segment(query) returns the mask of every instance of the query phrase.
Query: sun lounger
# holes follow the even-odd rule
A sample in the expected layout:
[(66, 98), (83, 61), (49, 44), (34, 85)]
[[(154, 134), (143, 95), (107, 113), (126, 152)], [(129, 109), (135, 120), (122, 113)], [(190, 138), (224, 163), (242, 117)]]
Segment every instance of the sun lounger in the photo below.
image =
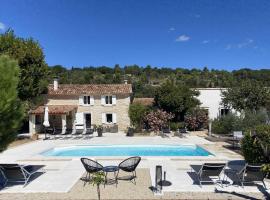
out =
[(264, 182), (264, 179), (266, 175), (261, 169), (262, 165), (258, 165), (254, 164), (253, 165), (247, 164), (238, 174), (237, 172), (237, 176), (239, 180), (239, 182), (242, 186), (243, 188), (245, 183), (251, 183), (262, 182), (265, 188), (266, 188), (266, 186)]
[[(199, 166), (194, 166), (192, 167), (195, 172), (197, 176), (200, 187), (202, 186), (202, 183), (220, 183), (222, 187), (222, 181), (220, 178), (220, 176), (226, 165), (225, 163), (204, 163), (203, 165)], [(217, 179), (216, 182), (213, 178)]]
[(0, 164), (0, 168), (1, 172), (4, 177), (5, 180), (4, 187), (7, 183), (11, 182), (18, 183), (24, 183), (24, 187), (27, 185), (31, 177), (32, 176), (39, 171), (42, 166), (25, 165), (15, 164)]

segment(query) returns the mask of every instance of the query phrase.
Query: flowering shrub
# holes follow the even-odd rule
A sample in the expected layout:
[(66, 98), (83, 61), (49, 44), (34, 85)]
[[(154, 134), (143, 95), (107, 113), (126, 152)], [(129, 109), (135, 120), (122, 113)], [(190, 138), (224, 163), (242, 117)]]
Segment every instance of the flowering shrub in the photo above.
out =
[(187, 128), (196, 131), (194, 130), (198, 130), (206, 126), (208, 121), (208, 118), (207, 111), (203, 109), (195, 109), (185, 115), (185, 123), (187, 126)]
[(147, 124), (148, 122), (148, 126), (149, 124), (151, 130), (155, 132), (157, 132), (163, 128), (164, 127), (168, 126), (168, 122), (175, 117), (174, 116), (174, 115), (165, 111), (161, 110), (157, 109), (159, 110), (153, 111), (152, 111), (146, 115), (144, 119)]

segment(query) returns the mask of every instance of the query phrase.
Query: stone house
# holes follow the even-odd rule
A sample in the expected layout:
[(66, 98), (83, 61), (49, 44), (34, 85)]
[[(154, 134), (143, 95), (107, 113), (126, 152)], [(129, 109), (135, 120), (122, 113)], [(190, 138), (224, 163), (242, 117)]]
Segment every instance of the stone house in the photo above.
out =
[(77, 125), (83, 126), (83, 129), (89, 128), (94, 125), (101, 125), (106, 128), (114, 126), (120, 131), (125, 131), (129, 125), (130, 127), (130, 120), (128, 114), (129, 105), (132, 92), (132, 88), (131, 84), (108, 84), (58, 84), (58, 80), (56, 78), (53, 84), (49, 84), (46, 104), (35, 109), (29, 112), (29, 130), (30, 134), (41, 132), (43, 132), (44, 113), (47, 106), (49, 117), (49, 125), (62, 130), (63, 133), (67, 129), (75, 131)]

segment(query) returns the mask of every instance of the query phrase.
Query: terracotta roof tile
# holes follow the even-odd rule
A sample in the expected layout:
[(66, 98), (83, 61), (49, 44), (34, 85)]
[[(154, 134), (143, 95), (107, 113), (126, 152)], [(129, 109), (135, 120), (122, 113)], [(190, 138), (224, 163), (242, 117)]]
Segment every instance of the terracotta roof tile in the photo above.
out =
[[(77, 109), (77, 106), (73, 105), (50, 105), (48, 106), (49, 112), (49, 114), (66, 114), (71, 111)], [(40, 106), (35, 109), (30, 111), (29, 113), (32, 114), (44, 114), (44, 112), (45, 106)]]
[(100, 95), (105, 94), (131, 94), (132, 92), (132, 88), (131, 84), (59, 84), (58, 90), (54, 90), (53, 86), (51, 83), (48, 87), (48, 95), (72, 95), (91, 94), (96, 94)]
[(134, 98), (133, 103), (138, 103), (143, 105), (148, 106), (152, 105), (154, 102), (154, 98)]

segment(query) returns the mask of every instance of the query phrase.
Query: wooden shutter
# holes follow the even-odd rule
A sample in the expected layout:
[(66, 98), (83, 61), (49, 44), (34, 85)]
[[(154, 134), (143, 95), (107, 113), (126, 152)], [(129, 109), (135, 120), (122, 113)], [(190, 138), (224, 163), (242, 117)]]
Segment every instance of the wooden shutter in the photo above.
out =
[(101, 105), (105, 105), (105, 96), (103, 94), (101, 97)]
[(116, 95), (112, 95), (112, 104), (115, 105), (116, 105)]
[(116, 113), (113, 113), (112, 115), (113, 117), (112, 121), (113, 119), (113, 123), (117, 123)]
[(79, 96), (79, 105), (83, 105), (84, 101), (84, 97), (83, 96)]
[(90, 105), (94, 105), (94, 96), (90, 96)]
[(106, 123), (106, 113), (102, 113), (102, 123)]
[(84, 114), (82, 113), (76, 113), (76, 124), (84, 124)]

